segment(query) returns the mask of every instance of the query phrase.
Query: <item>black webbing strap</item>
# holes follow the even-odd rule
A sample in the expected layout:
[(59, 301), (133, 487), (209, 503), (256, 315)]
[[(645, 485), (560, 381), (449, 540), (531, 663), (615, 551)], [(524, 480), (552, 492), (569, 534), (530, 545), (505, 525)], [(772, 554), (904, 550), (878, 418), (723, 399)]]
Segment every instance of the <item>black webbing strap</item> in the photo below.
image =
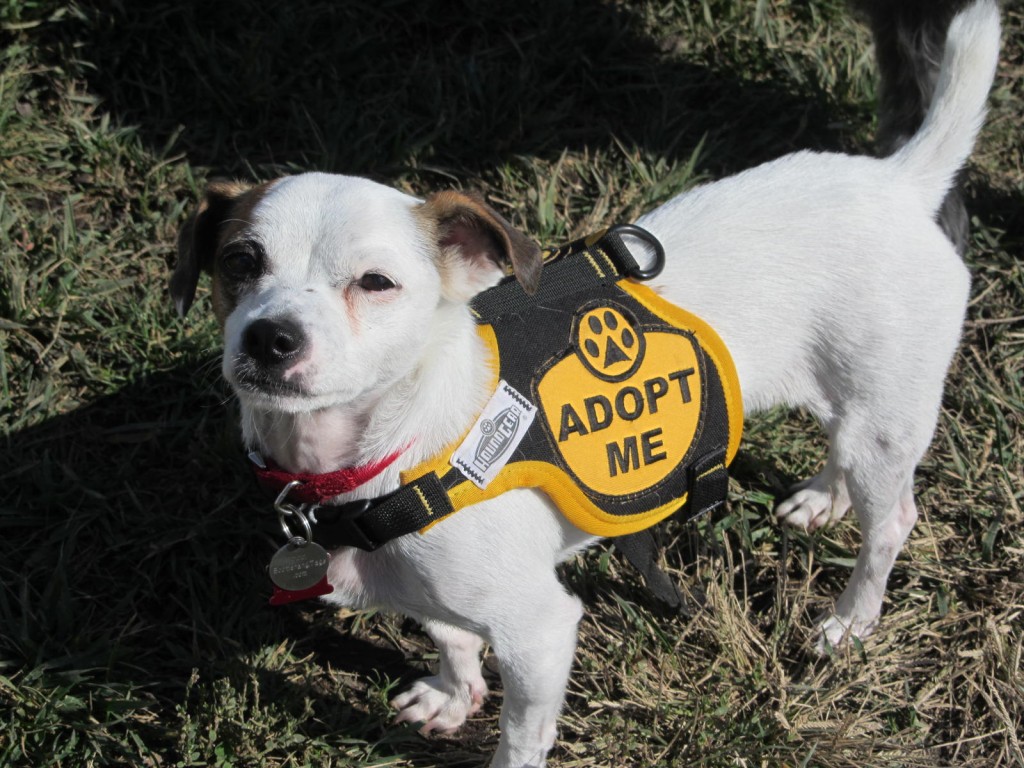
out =
[[(631, 534), (613, 539), (613, 543), (626, 559), (643, 577), (646, 585), (655, 596), (672, 608), (684, 608), (684, 602), (676, 584), (661, 568), (658, 561), (660, 550), (652, 529), (648, 528)], [(684, 517), (686, 522), (691, 522), (727, 501), (728, 477), (726, 462), (726, 452), (724, 448), (709, 453), (697, 460), (690, 469), (691, 477)]]
[(436, 473), (430, 473), (385, 496), (333, 506), (319, 506), (309, 515), (315, 541), (328, 550), (350, 545), (371, 552), (388, 541), (419, 530), (454, 511), (452, 504)]
[(683, 599), (675, 582), (661, 568), (658, 563), (659, 546), (654, 537), (652, 530), (648, 528), (628, 535), (618, 537), (613, 540), (614, 545), (626, 559), (643, 577), (646, 585), (654, 595), (672, 608), (677, 608), (683, 606)]
[(727, 499), (728, 487), (728, 473), (726, 463), (726, 449), (722, 449), (707, 454), (693, 464), (690, 469), (691, 478), (685, 518), (686, 522), (691, 522), (725, 503)]

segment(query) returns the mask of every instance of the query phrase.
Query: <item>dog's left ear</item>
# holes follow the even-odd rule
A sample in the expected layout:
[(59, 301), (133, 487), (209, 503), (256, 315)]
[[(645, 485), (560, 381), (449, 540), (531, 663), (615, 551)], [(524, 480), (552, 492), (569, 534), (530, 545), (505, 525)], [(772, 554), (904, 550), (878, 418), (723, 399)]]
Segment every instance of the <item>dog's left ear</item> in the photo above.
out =
[(179, 233), (176, 265), (170, 280), (170, 293), (180, 317), (184, 317), (193, 301), (201, 271), (211, 270), (221, 224), (227, 219), (235, 202), (250, 189), (250, 185), (241, 182), (222, 180), (216, 180), (210, 182), (196, 212), (186, 220)]
[(476, 194), (453, 191), (443, 191), (430, 195), (418, 211), (429, 223), (441, 254), (441, 269), (446, 282), (445, 290), (454, 299), (467, 301), (481, 291), (495, 284), (509, 267), (526, 292), (532, 294), (537, 289), (543, 264), (540, 250), (536, 243), (513, 227)]

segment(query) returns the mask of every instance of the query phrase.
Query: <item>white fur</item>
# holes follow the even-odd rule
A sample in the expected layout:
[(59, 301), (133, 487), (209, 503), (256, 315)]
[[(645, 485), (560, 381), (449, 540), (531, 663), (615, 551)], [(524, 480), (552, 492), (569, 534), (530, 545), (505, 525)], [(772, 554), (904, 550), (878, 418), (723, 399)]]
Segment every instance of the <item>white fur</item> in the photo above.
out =
[[(669, 257), (656, 289), (715, 326), (735, 358), (748, 414), (778, 404), (806, 407), (822, 421), (831, 441), (825, 469), (779, 507), (778, 516), (790, 524), (812, 528), (841, 516), (852, 503), (865, 540), (848, 586), (822, 627), (822, 639), (837, 644), (849, 633), (865, 636), (877, 623), (888, 573), (916, 518), (911, 475), (933, 435), (946, 371), (957, 344), (969, 288), (968, 272), (933, 219), (939, 203), (975, 141), (998, 52), (998, 11), (992, 0), (979, 0), (953, 22), (936, 102), (918, 136), (888, 160), (801, 152), (680, 196), (638, 221), (661, 240)], [(465, 304), (451, 298), (482, 279), (480, 274), (442, 274), (415, 199), (361, 179), (310, 174), (279, 181), (255, 207), (249, 236), (263, 243), (271, 268), (226, 319), (224, 374), (233, 383), (242, 330), (257, 317), (299, 317), (311, 341), (309, 352), (282, 376), (301, 382), (308, 394), (278, 398), (239, 388), (245, 441), (293, 471), (320, 471), (371, 461), (408, 445), (398, 462), (350, 497), (373, 496), (396, 488), (399, 472), (437, 454), (467, 428), (488, 396), (486, 355)], [(500, 742), (491, 766), (542, 766), (552, 744), (572, 660), (581, 605), (557, 580), (554, 566), (595, 539), (570, 525), (539, 492), (520, 490), (461, 512), (422, 535), (405, 536), (372, 553), (346, 549), (335, 554), (328, 576), (337, 589), (327, 600), (354, 607), (381, 606), (419, 618), (440, 647), (440, 671), (395, 700), (399, 720), (422, 722), (425, 731), (454, 729), (478, 708), (487, 691), (477, 664), (482, 639), (491, 644), (500, 662), (504, 693)], [(359, 277), (372, 270), (388, 275), (399, 287), (379, 293), (360, 290)]]

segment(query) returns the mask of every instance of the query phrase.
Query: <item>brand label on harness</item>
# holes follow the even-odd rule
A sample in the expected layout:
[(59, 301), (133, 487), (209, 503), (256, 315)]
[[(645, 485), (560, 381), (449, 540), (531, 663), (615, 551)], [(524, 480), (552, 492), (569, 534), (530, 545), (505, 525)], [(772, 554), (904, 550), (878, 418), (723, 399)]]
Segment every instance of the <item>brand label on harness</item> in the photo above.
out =
[(694, 340), (688, 334), (663, 331), (645, 331), (627, 308), (603, 299), (585, 308), (573, 324), (571, 352), (545, 370), (535, 388), (544, 420), (563, 463), (584, 487), (605, 496), (624, 496), (648, 490), (668, 477), (685, 457), (696, 435), (702, 409), (703, 373)]
[(526, 434), (536, 414), (536, 407), (526, 398), (502, 380), (468, 435), (451, 457), (450, 463), (482, 490), (488, 485), (511, 458), (516, 448)]

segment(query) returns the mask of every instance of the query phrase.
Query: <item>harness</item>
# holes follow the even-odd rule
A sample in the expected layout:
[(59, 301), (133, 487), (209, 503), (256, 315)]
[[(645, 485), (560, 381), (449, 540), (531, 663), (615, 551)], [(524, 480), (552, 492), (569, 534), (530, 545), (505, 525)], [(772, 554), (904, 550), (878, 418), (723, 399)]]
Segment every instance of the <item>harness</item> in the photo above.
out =
[[(657, 567), (650, 528), (679, 510), (691, 521), (724, 502), (727, 490), (727, 467), (737, 451), (742, 429), (742, 404), (738, 379), (729, 352), (717, 334), (701, 319), (668, 302), (639, 281), (657, 276), (665, 261), (661, 245), (649, 232), (631, 225), (621, 225), (542, 253), (545, 262), (538, 291), (528, 296), (512, 275), (476, 297), (471, 305), (478, 332), (492, 353), (494, 394), (468, 433), (453, 447), (401, 475), (401, 488), (384, 496), (337, 505), (302, 505), (316, 541), (328, 550), (347, 545), (370, 551), (397, 537), (428, 530), (459, 510), (518, 488), (540, 488), (572, 523), (590, 534), (613, 538), (658, 595), (672, 604), (679, 602), (675, 587)], [(623, 235), (642, 239), (656, 251), (656, 263), (649, 271), (641, 270), (623, 241)], [(278, 498), (279, 513), (287, 491)]]

